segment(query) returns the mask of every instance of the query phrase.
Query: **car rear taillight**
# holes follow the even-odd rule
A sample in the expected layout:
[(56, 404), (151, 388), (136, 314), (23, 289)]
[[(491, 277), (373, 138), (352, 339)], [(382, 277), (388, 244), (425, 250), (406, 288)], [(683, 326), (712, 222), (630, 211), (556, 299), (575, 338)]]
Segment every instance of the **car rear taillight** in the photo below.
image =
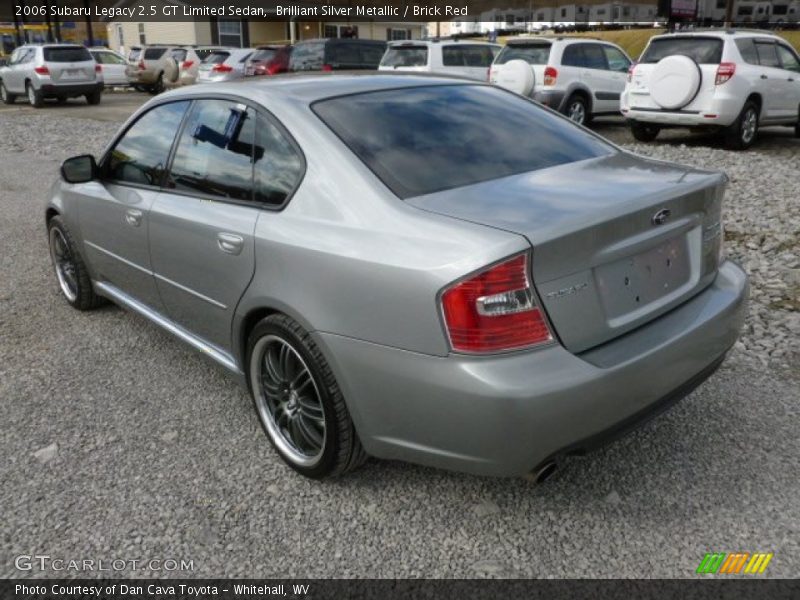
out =
[(224, 73), (230, 72), (234, 69), (231, 66), (223, 64), (216, 64), (212, 69), (213, 72)]
[(321, 71), (326, 72), (331, 72), (333, 71), (333, 67), (331, 65), (327, 64), (323, 64), (321, 68)]
[(631, 83), (632, 79), (637, 64), (638, 63), (634, 62), (629, 66), (629, 68), (627, 72), (627, 81)]
[(49, 70), (47, 66), (39, 66), (34, 68), (34, 70), (37, 74), (42, 75), (48, 75), (50, 74)]
[(282, 65), (278, 63), (270, 63), (264, 70), (266, 74), (270, 75), (274, 75), (280, 73), (282, 69)]
[(192, 67), (193, 63), (195, 62), (191, 60), (185, 60), (181, 65), (181, 69), (186, 70), (187, 70)]
[(533, 289), (528, 275), (529, 253), (525, 252), (486, 269), (448, 287), (441, 295), (441, 306), (452, 350), (473, 353), (487, 353), (525, 348), (549, 342), (553, 339), (543, 313), (535, 299)]
[(547, 66), (544, 71), (544, 86), (550, 86), (555, 85), (558, 74), (557, 70), (551, 66)]
[(722, 62), (718, 67), (716, 74), (715, 85), (720, 85), (725, 83), (731, 79), (735, 73), (736, 68), (736, 64), (731, 62)]
[(137, 66), (139, 70), (145, 70), (146, 68), (146, 66), (144, 60), (140, 60)]
[(97, 73), (101, 73), (102, 71), (102, 67), (100, 64), (96, 64), (95, 67), (95, 72)]

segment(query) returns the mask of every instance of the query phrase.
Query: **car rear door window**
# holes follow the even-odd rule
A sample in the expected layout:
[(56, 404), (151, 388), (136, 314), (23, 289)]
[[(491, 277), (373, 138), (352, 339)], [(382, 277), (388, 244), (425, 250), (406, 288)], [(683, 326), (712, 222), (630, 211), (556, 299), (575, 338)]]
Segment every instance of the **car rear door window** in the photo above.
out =
[(691, 58), (699, 64), (719, 64), (722, 58), (723, 46), (723, 40), (716, 38), (691, 36), (693, 37), (658, 38), (651, 41), (639, 61), (643, 63), (656, 63), (669, 55), (683, 55)]
[(603, 50), (605, 54), (607, 63), (607, 68), (612, 71), (619, 72), (626, 72), (630, 66), (630, 62), (623, 52), (612, 46), (603, 46)]
[(189, 101), (180, 101), (158, 106), (152, 109), (139, 118), (123, 135), (108, 155), (104, 169), (106, 178), (120, 182), (139, 185), (160, 186), (170, 149), (184, 115), (189, 105)]
[(480, 85), (453, 84), (436, 86), (423, 86), (357, 94), (318, 101), (311, 108), (367, 166), (399, 197), (406, 198), (613, 153), (613, 148), (599, 138), (550, 113), (529, 100), (495, 87)]
[(60, 63), (77, 62), (89, 61), (93, 60), (88, 50), (82, 47), (75, 47), (66, 46), (62, 47), (47, 47), (43, 49), (43, 57), (46, 62)]
[(570, 44), (564, 48), (562, 59), (562, 66), (579, 67), (586, 67), (586, 62), (583, 51), (583, 44)]
[(497, 56), (495, 63), (499, 65), (504, 64), (512, 60), (523, 60), (532, 65), (543, 65), (548, 63), (551, 48), (551, 44), (547, 43), (540, 43), (536, 44), (506, 44)]
[(755, 44), (760, 66), (776, 68), (781, 68), (781, 64), (776, 49), (776, 45), (771, 42), (756, 42)]
[(265, 116), (259, 113), (254, 160), (255, 164), (255, 200), (273, 206), (279, 206), (283, 205), (301, 180), (305, 169), (305, 164), (301, 153), (278, 126)]
[(169, 189), (237, 200), (252, 200), (252, 172), (255, 132), (255, 113), (240, 104), (224, 100), (197, 100), (188, 116), (179, 140), (166, 185)]
[(777, 43), (776, 48), (783, 69), (795, 72), (800, 72), (800, 61), (795, 53), (787, 47)]
[(753, 40), (752, 38), (742, 38), (735, 41), (736, 45), (744, 61), (749, 64), (758, 65), (758, 57)]
[(583, 51), (585, 63), (585, 67), (590, 69), (607, 70), (608, 66), (604, 50), (601, 44), (583, 44)]

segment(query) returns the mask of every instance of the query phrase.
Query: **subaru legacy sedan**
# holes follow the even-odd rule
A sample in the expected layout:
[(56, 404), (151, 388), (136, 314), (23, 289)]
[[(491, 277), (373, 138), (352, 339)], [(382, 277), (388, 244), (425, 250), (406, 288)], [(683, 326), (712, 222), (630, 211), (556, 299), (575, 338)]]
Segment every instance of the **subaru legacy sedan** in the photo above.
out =
[(724, 174), (637, 157), (527, 99), (487, 84), (419, 75), (286, 75), (175, 90), (150, 101), (129, 119), (98, 159), (85, 155), (66, 160), (45, 211), (50, 251), (61, 292), (75, 309), (88, 310), (108, 299), (155, 322), (229, 371), (252, 394), (256, 413), (278, 455), (300, 474), (315, 478), (344, 474), (371, 456), (481, 474), (545, 478), (564, 456), (581, 453), (636, 426), (691, 391), (714, 371), (738, 337), (746, 310), (748, 283), (742, 269), (724, 258), (721, 207), (726, 180)]

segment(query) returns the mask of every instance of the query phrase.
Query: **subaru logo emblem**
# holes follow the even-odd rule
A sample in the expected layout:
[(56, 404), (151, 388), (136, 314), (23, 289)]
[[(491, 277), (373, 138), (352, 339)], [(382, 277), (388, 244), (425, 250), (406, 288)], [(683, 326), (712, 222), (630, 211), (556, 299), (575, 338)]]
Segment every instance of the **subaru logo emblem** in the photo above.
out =
[(664, 208), (655, 213), (651, 219), (652, 225), (656, 226), (664, 224), (669, 218), (671, 214), (670, 209)]

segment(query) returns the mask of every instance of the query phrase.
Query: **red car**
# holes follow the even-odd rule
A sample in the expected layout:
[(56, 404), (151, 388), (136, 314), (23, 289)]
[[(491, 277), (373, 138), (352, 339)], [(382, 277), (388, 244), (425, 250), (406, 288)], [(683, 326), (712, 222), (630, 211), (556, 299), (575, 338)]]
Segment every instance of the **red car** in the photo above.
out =
[(255, 76), (272, 75), (287, 72), (292, 47), (288, 45), (267, 45), (257, 47), (245, 65), (245, 76)]

